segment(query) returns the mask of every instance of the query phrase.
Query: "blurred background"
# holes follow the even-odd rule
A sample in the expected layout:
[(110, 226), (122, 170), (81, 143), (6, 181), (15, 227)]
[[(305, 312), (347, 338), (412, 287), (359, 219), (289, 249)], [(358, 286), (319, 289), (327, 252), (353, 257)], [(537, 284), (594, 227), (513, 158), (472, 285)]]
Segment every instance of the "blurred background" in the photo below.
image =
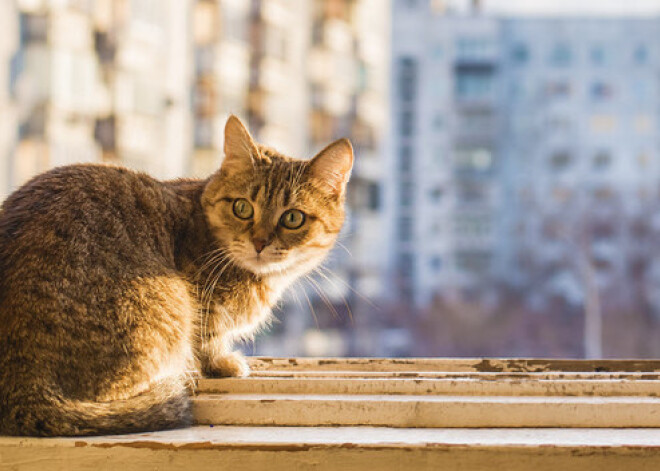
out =
[(78, 162), (111, 162), (146, 171), (159, 178), (209, 175), (222, 163), (223, 127), (230, 112), (242, 117), (258, 140), (294, 157), (310, 157), (336, 137), (350, 136), (357, 156), (349, 191), (349, 216), (338, 246), (317, 276), (299, 283), (276, 310), (278, 322), (244, 349), (249, 353), (273, 355), (631, 357), (660, 357), (660, 2), (654, 0), (168, 0), (0, 0), (0, 199), (47, 168)]

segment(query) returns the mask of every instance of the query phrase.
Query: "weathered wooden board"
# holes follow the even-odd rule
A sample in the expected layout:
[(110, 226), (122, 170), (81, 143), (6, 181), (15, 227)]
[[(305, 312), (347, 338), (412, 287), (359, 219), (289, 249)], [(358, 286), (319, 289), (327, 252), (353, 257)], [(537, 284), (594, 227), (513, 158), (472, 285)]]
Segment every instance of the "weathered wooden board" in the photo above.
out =
[(386, 378), (358, 376), (352, 377), (282, 377), (278, 376), (262, 377), (214, 379), (199, 379), (197, 387), (197, 394), (300, 394), (404, 395), (461, 395), (484, 396), (638, 396), (653, 397), (660, 396), (660, 380), (636, 379), (630, 377), (623, 379), (580, 378), (574, 379), (551, 379), (547, 377), (538, 378), (528, 375), (515, 378), (501, 378), (475, 376), (470, 377), (452, 378), (417, 377), (413, 378), (390, 377)]
[(439, 427), (615, 427), (619, 428), (638, 427), (660, 427), (660, 398), (636, 397), (552, 397), (530, 396), (520, 397), (492, 396), (338, 395), (230, 394), (196, 396), (194, 403), (195, 420), (200, 424), (302, 426), (357, 425), (400, 427)]
[(250, 378), (198, 379), (194, 409), (196, 420), (204, 424), (312, 426), (344, 425), (370, 425), (403, 427), (660, 427), (660, 362), (647, 360), (602, 360), (598, 361), (507, 359), (322, 359), (251, 358), (250, 362), (254, 370)]
[(23, 471), (99, 469), (104, 470), (141, 471), (147, 469), (164, 471), (185, 469), (246, 471), (253, 470), (364, 470), (461, 469), (470, 471), (493, 470), (522, 471), (618, 471), (622, 470), (653, 471), (660, 469), (660, 430), (552, 429), (397, 429), (361, 427), (327, 428), (231, 427), (196, 427), (186, 430), (121, 436), (60, 439), (45, 439), (0, 437), (0, 469)]
[(660, 372), (660, 360), (642, 360), (638, 359), (622, 360), (584, 360), (562, 359), (523, 359), (471, 358), (317, 358), (286, 358), (254, 357), (249, 359), (253, 371), (303, 371), (307, 370), (318, 371), (402, 371), (425, 372), (429, 371), (456, 372), (547, 372), (551, 371), (570, 372)]

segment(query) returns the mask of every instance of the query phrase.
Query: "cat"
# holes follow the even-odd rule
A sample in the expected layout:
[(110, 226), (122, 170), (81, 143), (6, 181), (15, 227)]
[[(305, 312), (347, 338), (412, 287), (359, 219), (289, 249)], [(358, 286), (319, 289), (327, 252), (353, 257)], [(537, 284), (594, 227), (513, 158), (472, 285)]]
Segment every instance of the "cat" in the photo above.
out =
[(248, 336), (269, 321), (271, 308), (291, 283), (320, 264), (334, 244), (344, 221), (346, 188), (353, 164), (353, 150), (347, 138), (335, 141), (310, 160), (296, 160), (256, 143), (239, 119), (231, 115), (225, 126), (224, 159), (218, 171), (207, 179), (163, 181), (120, 167), (86, 164), (56, 168), (32, 179), (7, 198), (0, 211), (0, 435), (63, 436), (127, 433), (184, 427), (192, 421), (188, 388), (191, 370), (209, 376), (244, 376), (250, 372), (245, 358), (231, 347), (235, 340)]

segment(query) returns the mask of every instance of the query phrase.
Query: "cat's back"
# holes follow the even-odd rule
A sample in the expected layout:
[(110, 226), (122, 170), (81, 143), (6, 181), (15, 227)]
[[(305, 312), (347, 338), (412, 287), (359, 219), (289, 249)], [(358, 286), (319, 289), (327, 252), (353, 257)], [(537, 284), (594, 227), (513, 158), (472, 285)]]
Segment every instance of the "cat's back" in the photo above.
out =
[(138, 248), (164, 248), (153, 246), (164, 243), (171, 237), (172, 207), (176, 197), (161, 182), (146, 175), (123, 168), (99, 165), (74, 165), (54, 169), (32, 179), (7, 198), (0, 212), (0, 257), (4, 258), (3, 267), (5, 271), (12, 258), (23, 256), (25, 251), (37, 252), (46, 259), (51, 255), (62, 256), (62, 250), (91, 257), (107, 248), (111, 248), (116, 252)]
[(174, 235), (178, 208), (176, 195), (163, 183), (146, 175), (119, 167), (95, 165), (76, 165), (54, 169), (34, 178), (8, 197), (0, 211), (0, 319), (9, 315), (9, 306), (18, 303), (40, 305), (50, 300), (53, 304), (71, 303), (79, 299), (97, 299), (100, 303), (110, 296), (118, 296), (121, 289), (119, 281), (169, 272), (174, 266)]

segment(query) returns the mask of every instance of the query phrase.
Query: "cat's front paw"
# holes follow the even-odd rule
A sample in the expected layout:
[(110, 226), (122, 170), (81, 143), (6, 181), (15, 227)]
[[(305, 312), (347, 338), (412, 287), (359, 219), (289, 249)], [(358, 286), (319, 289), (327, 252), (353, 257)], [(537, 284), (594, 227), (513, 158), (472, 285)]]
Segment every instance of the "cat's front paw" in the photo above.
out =
[(209, 377), (239, 377), (248, 376), (250, 371), (247, 361), (244, 356), (237, 352), (230, 352), (230, 353), (212, 358), (204, 370), (205, 375)]

